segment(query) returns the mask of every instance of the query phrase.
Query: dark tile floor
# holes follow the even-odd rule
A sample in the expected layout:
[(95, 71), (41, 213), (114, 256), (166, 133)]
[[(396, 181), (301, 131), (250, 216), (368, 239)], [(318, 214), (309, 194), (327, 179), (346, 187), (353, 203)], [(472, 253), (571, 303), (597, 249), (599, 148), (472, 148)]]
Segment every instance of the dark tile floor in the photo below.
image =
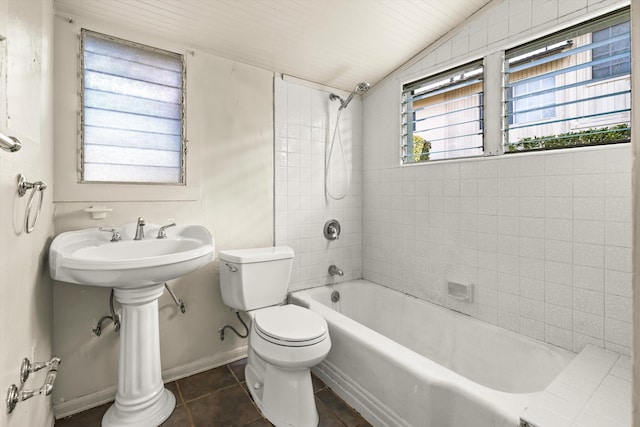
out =
[[(166, 384), (176, 397), (176, 408), (168, 420), (161, 425), (165, 427), (229, 427), (234, 426), (259, 427), (272, 425), (260, 413), (251, 398), (244, 382), (245, 359)], [(371, 425), (336, 395), (317, 378), (313, 376), (314, 389), (320, 420), (319, 427), (363, 427)], [(56, 420), (55, 427), (96, 427), (100, 426), (102, 416), (111, 404), (109, 403), (74, 415), (63, 419)]]

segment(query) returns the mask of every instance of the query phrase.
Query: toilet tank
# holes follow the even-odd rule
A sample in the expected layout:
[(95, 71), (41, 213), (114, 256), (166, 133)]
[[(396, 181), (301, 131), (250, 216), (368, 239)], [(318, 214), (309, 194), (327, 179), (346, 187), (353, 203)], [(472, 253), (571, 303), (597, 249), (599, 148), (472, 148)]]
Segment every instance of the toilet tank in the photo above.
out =
[(222, 297), (225, 305), (240, 310), (246, 311), (278, 304), (284, 301), (286, 297), (294, 254), (293, 249), (287, 246), (278, 246), (274, 247), (219, 251), (220, 267), (220, 284)]

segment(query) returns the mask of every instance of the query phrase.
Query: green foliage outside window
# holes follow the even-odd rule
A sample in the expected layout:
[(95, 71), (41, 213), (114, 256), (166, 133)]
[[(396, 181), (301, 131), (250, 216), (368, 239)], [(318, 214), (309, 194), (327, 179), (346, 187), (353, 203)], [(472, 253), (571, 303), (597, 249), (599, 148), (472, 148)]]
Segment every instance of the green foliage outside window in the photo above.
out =
[(429, 160), (429, 152), (431, 148), (431, 143), (420, 136), (416, 135), (413, 135), (413, 158), (414, 162), (417, 162)]
[(554, 149), (593, 145), (599, 145), (613, 143), (626, 142), (630, 141), (631, 133), (630, 126), (626, 124), (620, 124), (612, 127), (594, 128), (582, 131), (564, 133), (550, 136), (522, 138), (516, 143), (511, 143), (507, 144), (507, 152), (517, 152), (548, 149)]

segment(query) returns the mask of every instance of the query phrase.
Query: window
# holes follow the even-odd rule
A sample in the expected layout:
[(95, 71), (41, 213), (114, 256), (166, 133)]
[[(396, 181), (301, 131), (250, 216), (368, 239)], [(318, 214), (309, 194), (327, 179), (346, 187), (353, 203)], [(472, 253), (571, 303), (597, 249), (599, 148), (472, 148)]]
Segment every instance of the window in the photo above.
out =
[[(547, 77), (536, 80), (513, 85), (514, 109), (519, 113), (513, 115), (513, 123), (527, 123), (551, 118), (555, 117), (555, 93), (546, 90), (553, 88), (555, 81), (553, 77)], [(537, 94), (539, 95), (528, 96), (531, 94)], [(543, 107), (538, 110), (538, 106)]]
[(592, 66), (592, 79), (601, 79), (613, 77), (620, 75), (625, 75), (630, 73), (630, 57), (628, 52), (630, 52), (630, 23), (627, 21), (592, 33), (592, 41), (594, 45), (599, 45), (592, 50), (592, 60), (599, 63), (602, 58), (611, 58), (611, 60)]
[[(630, 49), (629, 10), (625, 9), (548, 36), (505, 52), (505, 100), (503, 121), (505, 152), (511, 152), (624, 142), (630, 141)], [(604, 78), (619, 76), (614, 80)]]
[(184, 61), (181, 55), (111, 37), (82, 29), (82, 61), (81, 160), (80, 164), (81, 182), (109, 182), (185, 184), (184, 92)]
[(407, 84), (403, 86), (402, 116), (402, 160), (404, 164), (431, 160), (445, 159), (483, 155), (483, 64), (481, 60), (455, 69)]

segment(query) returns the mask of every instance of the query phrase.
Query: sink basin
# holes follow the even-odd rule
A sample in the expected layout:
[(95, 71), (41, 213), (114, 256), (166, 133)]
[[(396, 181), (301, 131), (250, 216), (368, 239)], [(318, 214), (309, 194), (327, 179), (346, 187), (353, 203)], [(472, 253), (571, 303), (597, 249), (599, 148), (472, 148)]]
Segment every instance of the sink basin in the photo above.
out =
[(88, 229), (62, 233), (55, 238), (51, 244), (49, 257), (50, 271), (53, 279), (72, 283), (94, 286), (121, 288), (139, 287), (162, 283), (184, 275), (205, 265), (213, 260), (214, 247), (213, 238), (207, 229), (198, 225), (177, 226), (166, 230), (167, 238), (155, 239), (159, 225), (148, 224), (145, 228), (146, 238), (141, 240), (134, 240), (136, 223), (117, 228), (123, 240), (111, 242), (111, 233), (94, 229)]

